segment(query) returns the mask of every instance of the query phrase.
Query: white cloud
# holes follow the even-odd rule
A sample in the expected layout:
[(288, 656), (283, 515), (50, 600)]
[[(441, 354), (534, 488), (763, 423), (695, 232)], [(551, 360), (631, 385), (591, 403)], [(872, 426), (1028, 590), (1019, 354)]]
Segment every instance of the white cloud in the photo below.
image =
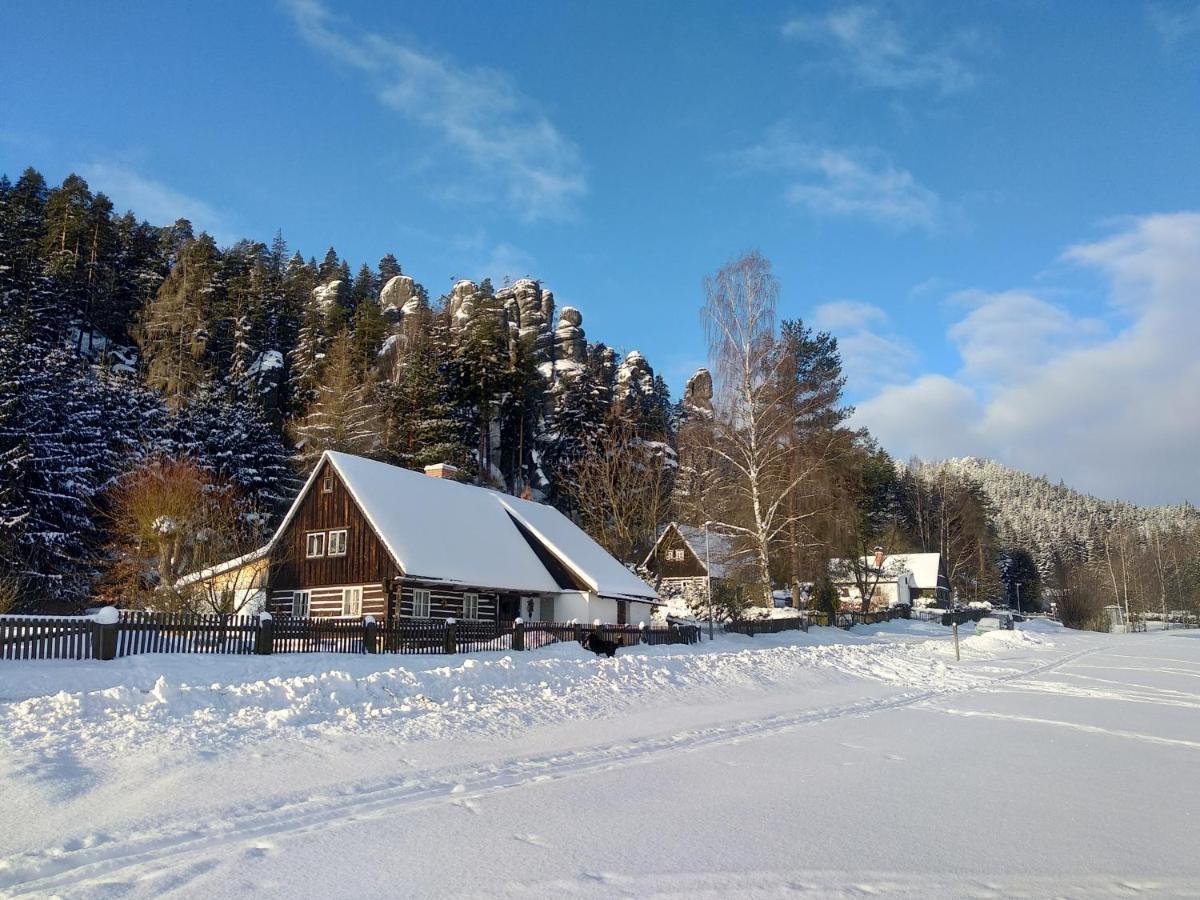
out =
[[(970, 453), (990, 456), (1101, 495), (1145, 502), (1200, 500), (1200, 351), (1200, 317), (1196, 313), (1196, 297), (1200, 295), (1200, 213), (1177, 213), (1133, 218), (1113, 237), (1071, 247), (1063, 259), (1105, 274), (1111, 285), (1110, 315), (1117, 322), (1111, 333), (1100, 335), (1094, 320), (1073, 318), (1061, 309), (1022, 292), (990, 296), (951, 328), (963, 355), (964, 368), (957, 378), (930, 376), (886, 387), (858, 406), (857, 423), (868, 426), (898, 457), (916, 453), (931, 457)], [(1020, 352), (1025, 339), (1037, 349), (1015, 366), (998, 363), (988, 341), (1007, 341)], [(971, 320), (983, 308), (996, 322)], [(1090, 335), (1073, 337), (1080, 324)], [(1030, 323), (1028, 335), (1021, 332), (1021, 322)]]
[(916, 355), (908, 343), (888, 330), (888, 315), (881, 307), (865, 302), (849, 300), (837, 300), (820, 305), (813, 312), (811, 323), (815, 328), (835, 334), (842, 357), (844, 371), (852, 390), (864, 390), (906, 376), (915, 361)]
[(285, 4), (305, 41), (341, 63), (365, 74), (380, 102), (438, 135), (444, 147), (461, 157), (476, 175), (499, 190), (518, 215), (527, 221), (571, 217), (588, 187), (578, 149), (514, 84), (508, 75), (498, 70), (463, 66), (407, 42), (373, 33), (354, 33), (343, 27), (318, 0), (286, 0)]
[(1151, 22), (1163, 44), (1169, 51), (1192, 38), (1200, 37), (1200, 2), (1193, 5), (1171, 6), (1153, 5), (1148, 8)]
[(225, 216), (205, 201), (181, 192), (118, 163), (95, 161), (78, 167), (79, 174), (87, 181), (92, 191), (105, 193), (112, 201), (117, 210), (131, 209), (139, 218), (156, 225), (168, 225), (183, 217), (191, 222), (196, 232), (207, 231), (220, 243), (227, 244), (236, 239)]
[(972, 377), (1021, 379), (1036, 372), (1041, 362), (1066, 348), (1080, 345), (1103, 333), (1106, 325), (1099, 319), (1074, 317), (1063, 307), (1050, 303), (1022, 289), (995, 293), (968, 291), (955, 295), (956, 300), (969, 302), (974, 308), (962, 319), (950, 328), (948, 335), (957, 348), (963, 363), (964, 374)]
[(836, 300), (819, 305), (814, 311), (812, 318), (812, 325), (820, 330), (833, 331), (841, 331), (849, 329), (856, 329), (886, 322), (888, 317), (886, 311), (874, 304), (852, 300)]
[(976, 83), (976, 75), (968, 59), (978, 42), (977, 36), (971, 31), (958, 31), (937, 46), (921, 46), (895, 21), (874, 6), (856, 5), (831, 10), (823, 14), (800, 16), (785, 22), (781, 33), (787, 38), (826, 47), (832, 52), (837, 67), (865, 86), (890, 89), (931, 88), (945, 94), (967, 90)]
[(910, 172), (893, 164), (886, 154), (876, 149), (848, 149), (831, 147), (792, 138), (784, 130), (776, 128), (770, 133), (766, 141), (733, 154), (728, 159), (744, 170), (785, 173), (791, 178), (784, 191), (785, 200), (817, 215), (837, 217), (858, 217), (902, 229), (915, 228), (934, 230), (941, 224), (946, 212), (938, 195), (918, 182)]

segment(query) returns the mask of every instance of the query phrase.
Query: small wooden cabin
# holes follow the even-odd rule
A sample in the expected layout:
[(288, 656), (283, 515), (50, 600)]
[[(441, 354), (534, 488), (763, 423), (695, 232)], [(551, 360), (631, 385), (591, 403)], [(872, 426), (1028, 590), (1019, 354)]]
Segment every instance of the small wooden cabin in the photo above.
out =
[(707, 548), (704, 529), (673, 522), (664, 528), (643, 562), (643, 566), (655, 575), (665, 594), (685, 596), (688, 600), (697, 600), (706, 596), (709, 578), (716, 582), (729, 577), (737, 559), (732, 538), (726, 534), (710, 531), (707, 536)]
[(268, 560), (265, 591), (266, 607), (273, 615), (352, 618), (371, 615), (384, 622), (401, 618), (509, 621), (520, 616), (525, 620), (648, 623), (658, 594), (554, 508), (452, 480), (450, 466), (432, 466), (423, 474), (347, 454), (326, 451), (266, 547), (255, 556)]

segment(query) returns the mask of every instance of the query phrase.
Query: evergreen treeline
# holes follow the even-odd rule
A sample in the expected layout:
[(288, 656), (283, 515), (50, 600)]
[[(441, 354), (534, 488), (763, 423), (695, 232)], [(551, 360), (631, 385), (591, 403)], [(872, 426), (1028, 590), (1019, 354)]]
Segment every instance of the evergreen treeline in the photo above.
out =
[(185, 220), (159, 228), (117, 210), (75, 174), (53, 188), (31, 168), (14, 182), (0, 176), (0, 551), (0, 569), (27, 606), (69, 608), (85, 602), (112, 538), (106, 500), (120, 477), (158, 457), (187, 457), (238, 492), (248, 508), (268, 523), (308, 465), (329, 447), (415, 468), (438, 462), (451, 462), (486, 484), (572, 507), (571, 472), (598, 435), (617, 421), (629, 426), (641, 441), (670, 446), (673, 415), (666, 387), (637, 352), (623, 359), (602, 344), (586, 342), (579, 312), (566, 306), (556, 312), (553, 295), (529, 279), (501, 287), (462, 281), (436, 300), (404, 272), (392, 254), (354, 269), (331, 247), (319, 261), (290, 251), (280, 234), (269, 244), (244, 239), (224, 249)]

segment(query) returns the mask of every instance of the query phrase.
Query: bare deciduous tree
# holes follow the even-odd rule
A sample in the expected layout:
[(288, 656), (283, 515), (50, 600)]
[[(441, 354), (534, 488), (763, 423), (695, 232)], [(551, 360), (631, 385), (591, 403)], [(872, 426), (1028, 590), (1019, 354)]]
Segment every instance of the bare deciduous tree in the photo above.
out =
[(610, 424), (573, 468), (566, 490), (577, 508), (585, 530), (617, 559), (633, 563), (641, 561), (656, 539), (658, 529), (670, 516), (671, 485), (675, 461), (673, 452), (663, 444), (640, 439), (631, 424), (618, 420)]
[(260, 566), (233, 567), (216, 580), (184, 578), (250, 554), (262, 543), (264, 519), (239, 499), (230, 485), (209, 475), (189, 460), (158, 458), (125, 475), (108, 494), (112, 535), (109, 565), (97, 592), (99, 598), (115, 605), (235, 614), (243, 611), (262, 578)]

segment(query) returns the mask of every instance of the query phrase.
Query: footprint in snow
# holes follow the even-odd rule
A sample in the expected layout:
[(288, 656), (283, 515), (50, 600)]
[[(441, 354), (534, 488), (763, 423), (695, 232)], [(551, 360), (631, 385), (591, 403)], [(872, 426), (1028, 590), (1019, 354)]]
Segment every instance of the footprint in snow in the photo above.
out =
[(477, 802), (466, 798), (463, 798), (452, 801), (452, 804), (468, 811), (475, 815), (482, 815), (482, 812)]
[(549, 849), (554, 849), (553, 845), (545, 839), (535, 834), (514, 834), (513, 838), (518, 841), (542, 848)]
[(267, 843), (259, 843), (246, 849), (243, 854), (243, 858), (254, 859), (265, 857), (275, 849), (274, 845)]

